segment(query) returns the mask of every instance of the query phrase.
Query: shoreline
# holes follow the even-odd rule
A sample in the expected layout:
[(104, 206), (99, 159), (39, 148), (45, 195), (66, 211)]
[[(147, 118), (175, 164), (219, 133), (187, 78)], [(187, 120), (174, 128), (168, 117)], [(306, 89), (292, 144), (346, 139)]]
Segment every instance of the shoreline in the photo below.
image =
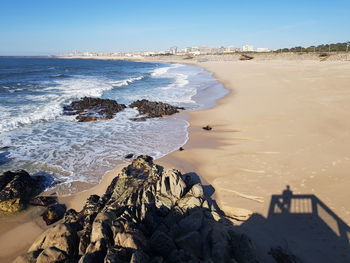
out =
[[(269, 225), (269, 203), (273, 195), (280, 194), (288, 184), (295, 195), (302, 194), (312, 194), (321, 200), (342, 220), (349, 225), (350, 221), (350, 209), (346, 202), (350, 197), (345, 188), (350, 182), (345, 173), (350, 167), (350, 160), (347, 155), (346, 142), (350, 142), (350, 136), (345, 133), (350, 128), (348, 100), (350, 96), (345, 89), (350, 80), (350, 64), (346, 62), (290, 61), (216, 61), (200, 62), (188, 61), (188, 63), (201, 67), (210, 72), (230, 91), (226, 96), (216, 101), (216, 106), (209, 109), (188, 112), (190, 125), (188, 129), (189, 139), (184, 146), (184, 151), (175, 151), (157, 160), (156, 163), (178, 169), (183, 173), (194, 172), (199, 175), (204, 185), (211, 184), (215, 190), (213, 197), (225, 213), (242, 216), (258, 215), (264, 224), (247, 224), (243, 221), (236, 221), (237, 225), (242, 225), (242, 230), (249, 234), (256, 243), (258, 252), (266, 262), (272, 262), (267, 257), (267, 251), (271, 244), (279, 244), (284, 237), (274, 233), (275, 228), (283, 227), (276, 223)], [(327, 233), (318, 233), (316, 237), (322, 241), (309, 244), (303, 239), (298, 244), (291, 234), (297, 230), (292, 228), (280, 232), (288, 236), (288, 244), (297, 255), (307, 257), (307, 253), (319, 251), (319, 258), (328, 258), (323, 254), (331, 244), (323, 240), (327, 240)], [(66, 203), (68, 208), (81, 209), (83, 203), (89, 195), (102, 193), (122, 166), (118, 166), (104, 177), (101, 183), (90, 189), (69, 197), (61, 197), (60, 202)], [(330, 224), (330, 229), (337, 233), (336, 226), (327, 217), (321, 219)], [(208, 124), (214, 127), (212, 131), (205, 131), (201, 128)], [(305, 232), (307, 220), (300, 226)], [(337, 251), (328, 253), (338, 256)], [(310, 251), (304, 250), (305, 245)]]
[[(18, 255), (23, 254), (39, 235), (52, 226), (46, 226), (40, 215), (45, 209), (45, 207), (36, 207), (30, 206), (26, 209), (18, 214), (0, 217), (0, 242), (0, 250), (9, 252), (4, 255), (0, 254), (0, 262), (12, 262)], [(93, 194), (102, 195), (105, 191), (113, 179), (115, 177), (120, 173), (122, 168), (129, 164), (130, 160), (121, 160), (122, 163), (116, 166), (112, 169), (101, 176), (101, 181), (96, 184), (86, 183), (78, 181), (72, 183), (72, 187), (76, 189), (73, 193), (69, 193), (65, 190), (57, 189), (57, 192), (54, 189), (44, 192), (44, 195), (49, 195), (56, 192), (59, 203), (66, 205), (67, 209), (73, 209), (80, 211), (83, 207), (88, 197)], [(188, 130), (190, 127), (190, 113), (205, 110), (217, 106), (217, 100), (213, 99), (210, 106), (207, 101), (203, 103), (202, 107), (199, 109), (185, 111), (164, 118), (178, 118), (184, 120), (188, 123), (186, 144), (187, 144), (190, 136)], [(200, 66), (190, 63), (169, 62), (169, 60), (168, 64), (181, 64), (198, 67)], [(172, 153), (171, 152), (155, 160), (156, 163), (162, 164), (162, 160)], [(27, 233), (23, 237), (20, 242), (14, 237), (23, 232)], [(213, 77), (217, 82), (220, 87), (215, 87), (221, 89), (221, 82), (217, 78)], [(227, 95), (227, 90), (224, 86), (225, 94), (223, 96)], [(153, 63), (158, 63), (158, 61), (149, 61)], [(177, 148), (172, 152), (178, 152)], [(147, 61), (138, 61), (142, 63)], [(198, 96), (199, 94), (193, 95)]]

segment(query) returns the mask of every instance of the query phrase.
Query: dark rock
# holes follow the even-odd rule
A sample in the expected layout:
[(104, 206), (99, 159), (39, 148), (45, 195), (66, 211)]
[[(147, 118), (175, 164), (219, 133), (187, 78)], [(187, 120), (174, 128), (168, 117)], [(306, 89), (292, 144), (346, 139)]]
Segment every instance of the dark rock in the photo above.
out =
[(79, 213), (84, 217), (91, 215), (98, 212), (99, 210), (99, 203), (100, 197), (97, 195), (91, 195), (87, 200), (81, 212)]
[(136, 120), (146, 120), (143, 118), (152, 117), (150, 118), (160, 117), (168, 115), (172, 115), (179, 112), (179, 110), (183, 110), (184, 108), (183, 107), (179, 107), (173, 106), (169, 104), (161, 102), (157, 102), (149, 101), (145, 99), (141, 100), (138, 100), (129, 105), (132, 108), (137, 108), (142, 115), (146, 115), (146, 117), (136, 118)]
[(244, 54), (242, 54), (239, 59), (239, 60), (243, 61), (248, 60), (252, 60), (254, 57)]
[(176, 247), (172, 239), (166, 234), (163, 232), (157, 231), (151, 236), (150, 241), (151, 248), (161, 255), (166, 256), (168, 256), (172, 251), (176, 249)]
[(55, 196), (38, 196), (34, 198), (32, 198), (29, 202), (29, 204), (35, 206), (48, 206), (57, 203), (57, 197)]
[(79, 215), (76, 210), (72, 209), (70, 209), (66, 211), (64, 215), (64, 223), (69, 224), (75, 223), (79, 222)]
[[(257, 263), (255, 250), (250, 240), (245, 235), (237, 234), (232, 225), (219, 210), (213, 211), (204, 195), (202, 186), (192, 173), (184, 175), (174, 169), (166, 169), (153, 163), (152, 156), (141, 155), (136, 158), (115, 177), (102, 196), (93, 195), (89, 197), (84, 207), (80, 212), (70, 209), (65, 214), (63, 224), (58, 224), (41, 235), (30, 248), (29, 252), (36, 252), (34, 259), (40, 255), (43, 260), (51, 260), (46, 256), (52, 254), (52, 258), (68, 262), (83, 262), (87, 263), (142, 262), (158, 263), (165, 262), (244, 262)], [(34, 258), (28, 253), (22, 257)]]
[(269, 254), (273, 257), (276, 262), (277, 263), (301, 263), (302, 261), (294, 255), (281, 247), (275, 247), (270, 249)]
[(25, 208), (27, 203), (31, 198), (39, 193), (44, 190), (45, 186), (45, 177), (41, 176), (37, 176), (33, 177), (29, 175), (26, 171), (22, 170), (18, 170), (13, 172), (9, 171), (4, 173), (0, 176), (0, 211), (7, 213), (12, 213), (17, 212)]
[(231, 230), (231, 231), (228, 232), (231, 237), (232, 243), (233, 243), (233, 247), (235, 251), (235, 255), (238, 262), (247, 262), (258, 263), (258, 260), (256, 254), (256, 249), (252, 241), (247, 235), (243, 234), (238, 234)]
[(212, 130), (212, 127), (209, 125), (205, 125), (207, 126), (205, 126), (201, 128), (208, 131)]
[(0, 151), (5, 151), (11, 148), (8, 146), (2, 146), (4, 147), (0, 147)]
[(79, 259), (78, 263), (103, 263), (104, 261), (105, 253), (102, 252), (102, 251), (98, 251), (93, 253), (88, 253), (84, 255)]
[(181, 147), (180, 146), (179, 151), (183, 151), (184, 149), (185, 148)]
[(330, 56), (328, 53), (320, 53), (319, 56), (321, 58), (327, 57)]
[(187, 251), (182, 249), (178, 249), (180, 250), (175, 250), (169, 255), (168, 260), (171, 263), (176, 263), (191, 262), (199, 262), (197, 263), (202, 262), (195, 259), (197, 258), (194, 255)]
[(83, 224), (82, 219), (79, 215), (76, 210), (72, 209), (70, 209), (66, 211), (64, 215), (64, 219), (63, 220), (65, 224), (70, 225), (70, 227), (76, 231), (79, 231), (83, 229)]
[(149, 262), (149, 256), (147, 254), (140, 250), (136, 250), (132, 255), (131, 260), (130, 258), (130, 263), (145, 263)]
[(53, 204), (55, 205), (50, 205), (42, 215), (41, 215), (46, 224), (49, 225), (54, 223), (63, 218), (66, 210), (66, 206), (62, 204)]
[(39, 254), (39, 255), (36, 260), (36, 263), (49, 263), (66, 262), (64, 261), (68, 258), (67, 257), (66, 253), (54, 247), (49, 247), (45, 249)]
[(134, 154), (128, 154), (123, 158), (128, 159), (129, 159), (133, 158)]
[(145, 121), (150, 118), (152, 117), (136, 117), (134, 118), (130, 118), (130, 120), (135, 121), (140, 121), (138, 122)]
[(112, 248), (108, 249), (106, 256), (104, 260), (105, 263), (129, 263), (131, 259), (132, 255), (134, 251), (133, 249), (120, 247), (114, 247), (116, 248)]
[(153, 158), (149, 156), (141, 155), (132, 161), (132, 163), (123, 170), (126, 174), (127, 175), (136, 178), (146, 178), (153, 174), (156, 174), (158, 170), (156, 169), (158, 168), (153, 165)]
[(196, 231), (192, 231), (176, 239), (176, 244), (178, 248), (184, 249), (194, 255), (198, 257), (201, 257), (202, 253), (202, 242), (200, 234)]
[(78, 121), (79, 122), (93, 122), (99, 120), (107, 120), (108, 118), (100, 116), (86, 115), (81, 114), (76, 117), (76, 118)]
[(178, 224), (183, 234), (188, 233), (192, 231), (196, 231), (200, 229), (202, 226), (203, 217), (203, 213), (201, 209), (200, 211), (198, 208), (198, 210), (191, 213), (187, 216), (180, 220)]
[(77, 101), (73, 101), (70, 105), (63, 106), (63, 115), (79, 115), (75, 118), (80, 122), (88, 122), (92, 121), (112, 119), (116, 113), (126, 108), (125, 104), (118, 104), (116, 101), (108, 99), (93, 98), (89, 97), (85, 97)]
[(42, 250), (49, 248), (54, 248), (58, 249), (63, 252), (70, 257), (74, 258), (77, 254), (78, 250), (78, 237), (75, 231), (68, 226), (64, 224), (59, 224), (47, 230), (38, 237), (31, 246), (28, 251), (29, 252), (37, 251), (41, 249)]

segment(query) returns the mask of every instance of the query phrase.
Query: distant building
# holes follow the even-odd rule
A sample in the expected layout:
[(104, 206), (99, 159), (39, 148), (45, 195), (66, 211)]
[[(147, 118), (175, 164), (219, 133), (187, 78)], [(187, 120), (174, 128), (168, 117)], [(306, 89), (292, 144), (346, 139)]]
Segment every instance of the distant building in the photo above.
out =
[(242, 51), (245, 52), (254, 51), (254, 47), (251, 45), (245, 45), (242, 47)]
[(200, 46), (198, 47), (200, 54), (209, 54), (213, 51), (211, 49), (213, 48), (206, 46)]
[(239, 51), (240, 49), (233, 46), (228, 46), (226, 47), (224, 52), (226, 53), (230, 53)]
[(178, 54), (177, 53), (178, 48), (175, 46), (171, 47), (170, 46), (169, 52), (170, 54), (174, 55)]
[(256, 51), (259, 52), (269, 52), (272, 51), (267, 48), (257, 48)]

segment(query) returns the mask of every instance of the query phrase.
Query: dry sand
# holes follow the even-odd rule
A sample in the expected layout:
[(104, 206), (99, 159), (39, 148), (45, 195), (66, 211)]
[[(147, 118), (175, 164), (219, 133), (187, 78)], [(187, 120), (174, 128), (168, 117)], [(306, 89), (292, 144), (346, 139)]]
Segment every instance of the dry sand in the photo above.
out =
[[(194, 171), (215, 188), (215, 198), (226, 213), (242, 216), (251, 212), (258, 213), (246, 222), (241, 223), (241, 230), (251, 234), (264, 261), (269, 263), (271, 258), (266, 254), (272, 245), (279, 245), (290, 250), (308, 262), (350, 262), (350, 252), (349, 248), (350, 230), (348, 226), (350, 222), (350, 148), (350, 62), (284, 61), (237, 61), (205, 62), (197, 64), (214, 73), (232, 93), (220, 100), (218, 106), (208, 110), (191, 113), (190, 140), (184, 147), (185, 151), (172, 153), (161, 160), (179, 168), (184, 172)], [(291, 197), (291, 211), (273, 213), (277, 203), (270, 203), (272, 195), (281, 195), (288, 185), (295, 196)], [(208, 124), (214, 127), (212, 131), (205, 131), (200, 128)]]
[[(308, 262), (350, 262), (350, 254), (345, 239), (349, 240), (350, 206), (349, 178), (350, 164), (350, 62), (284, 61), (253, 61), (192, 62), (215, 74), (231, 93), (219, 101), (217, 106), (208, 110), (190, 113), (190, 138), (183, 151), (174, 152), (161, 159), (159, 163), (175, 167), (184, 172), (195, 172), (201, 177), (204, 184), (211, 184), (215, 189), (214, 197), (226, 213), (246, 220), (252, 212), (257, 213), (245, 221), (236, 221), (238, 230), (252, 235), (263, 262), (272, 262), (267, 253), (270, 247), (277, 244), (289, 249)], [(7, 219), (0, 219), (0, 262), (10, 262), (15, 256), (25, 251), (30, 243), (46, 228), (38, 218), (38, 208), (34, 208), (21, 215)], [(119, 167), (104, 178), (101, 184), (89, 190), (61, 200), (70, 208), (81, 209), (84, 201), (91, 194), (101, 194), (120, 168)], [(297, 200), (292, 196), (290, 211), (280, 213), (281, 205), (268, 214), (271, 196), (280, 194), (289, 184), (294, 195), (305, 194)], [(213, 131), (204, 131), (201, 127), (209, 124), (213, 126)]]

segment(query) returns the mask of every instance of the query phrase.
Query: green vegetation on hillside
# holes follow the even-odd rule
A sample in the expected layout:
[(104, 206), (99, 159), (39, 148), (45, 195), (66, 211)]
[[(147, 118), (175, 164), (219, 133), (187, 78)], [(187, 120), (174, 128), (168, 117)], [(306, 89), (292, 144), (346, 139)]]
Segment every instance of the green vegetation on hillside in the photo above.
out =
[(350, 51), (350, 41), (342, 43), (324, 44), (316, 46), (312, 46), (306, 47), (299, 46), (290, 48), (286, 48), (275, 50), (275, 52), (339, 52)]

